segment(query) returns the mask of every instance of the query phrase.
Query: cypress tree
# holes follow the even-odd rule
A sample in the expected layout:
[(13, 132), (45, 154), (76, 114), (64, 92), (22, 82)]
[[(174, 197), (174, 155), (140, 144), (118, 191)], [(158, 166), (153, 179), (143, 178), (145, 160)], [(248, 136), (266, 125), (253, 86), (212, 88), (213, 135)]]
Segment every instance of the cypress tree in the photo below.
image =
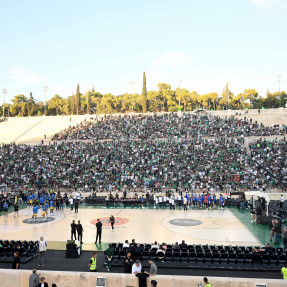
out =
[(81, 110), (80, 95), (79, 84), (77, 84), (77, 87), (75, 97), (75, 106), (77, 113), (78, 115), (79, 113), (80, 108)]
[(143, 113), (146, 113), (147, 111), (147, 102), (146, 98), (147, 94), (146, 87), (146, 76), (144, 71), (143, 74), (143, 81), (142, 96), (142, 105)]

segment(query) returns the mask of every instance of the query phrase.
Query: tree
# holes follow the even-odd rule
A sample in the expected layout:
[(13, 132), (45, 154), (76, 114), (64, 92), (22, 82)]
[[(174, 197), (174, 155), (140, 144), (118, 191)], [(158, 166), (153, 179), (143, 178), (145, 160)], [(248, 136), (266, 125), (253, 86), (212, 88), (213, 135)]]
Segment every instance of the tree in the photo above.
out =
[(85, 94), (86, 100), (86, 107), (87, 105), (86, 109), (86, 113), (89, 114), (90, 114), (91, 97), (91, 92), (89, 91)]
[(166, 111), (174, 112), (177, 111), (177, 104), (175, 98), (175, 92), (171, 90), (171, 86), (168, 84), (164, 83), (160, 83), (157, 85), (159, 90), (158, 98), (161, 103), (163, 103), (164, 108), (165, 106), (165, 101), (167, 106), (163, 109)]
[(28, 116), (33, 116), (35, 115), (37, 111), (37, 107), (35, 101), (33, 97), (32, 92), (30, 92), (30, 95), (28, 100), (27, 105)]
[(80, 93), (79, 84), (77, 84), (77, 87), (75, 97), (75, 106), (76, 112), (78, 115), (81, 108), (81, 100)]
[(14, 99), (12, 99), (12, 103), (13, 103), (10, 107), (10, 112), (15, 116), (19, 116), (24, 117), (22, 116), (27, 116), (27, 100), (28, 100), (24, 95), (20, 94), (15, 96), (14, 95)]
[(186, 111), (186, 107), (188, 103), (191, 99), (191, 98), (190, 94), (188, 90), (183, 88), (184, 89), (176, 88), (175, 93), (177, 102), (180, 103), (180, 109), (181, 111), (181, 106), (183, 103), (184, 111)]
[(144, 71), (143, 74), (143, 82), (142, 97), (142, 109), (143, 113), (146, 113), (147, 111), (147, 97), (146, 82), (146, 76)]
[(67, 114), (66, 111), (67, 100), (64, 99), (57, 94), (55, 94), (47, 103), (48, 111), (48, 115), (52, 115)]
[(222, 96), (219, 100), (219, 104), (221, 107), (221, 109), (227, 109), (232, 107), (231, 102), (232, 104), (232, 100), (234, 96), (234, 94), (228, 89), (228, 85), (226, 85), (226, 89), (222, 92)]

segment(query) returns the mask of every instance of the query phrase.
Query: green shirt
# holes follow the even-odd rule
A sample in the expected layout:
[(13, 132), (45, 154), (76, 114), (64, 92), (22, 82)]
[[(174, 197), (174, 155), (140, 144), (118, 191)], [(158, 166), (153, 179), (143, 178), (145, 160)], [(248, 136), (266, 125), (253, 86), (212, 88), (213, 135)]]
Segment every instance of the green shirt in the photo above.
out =
[(112, 257), (114, 253), (114, 249), (112, 248), (108, 248), (105, 253), (106, 253), (107, 258), (108, 257)]
[(152, 263), (150, 267), (150, 272), (148, 273), (155, 275), (157, 272), (157, 265), (156, 267), (155, 263)]

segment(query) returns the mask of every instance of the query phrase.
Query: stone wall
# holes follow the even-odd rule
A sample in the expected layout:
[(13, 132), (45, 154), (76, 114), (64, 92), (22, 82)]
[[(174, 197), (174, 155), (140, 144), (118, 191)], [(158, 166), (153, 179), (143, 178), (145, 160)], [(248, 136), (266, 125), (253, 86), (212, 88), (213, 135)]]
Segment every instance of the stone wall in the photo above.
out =
[[(44, 276), (50, 287), (52, 283), (56, 283), (58, 287), (96, 287), (97, 276), (107, 278), (107, 287), (123, 287), (130, 286), (138, 287), (138, 280), (135, 276), (128, 274), (104, 273), (92, 273), (70, 272), (43, 271), (39, 272), (40, 277)], [(262, 279), (226, 278), (214, 277), (215, 278), (210, 277), (209, 280), (212, 286), (213, 287), (254, 287), (256, 283), (265, 283), (269, 287), (275, 287), (286, 286), (286, 281), (282, 280)], [(29, 276), (32, 271), (20, 270), (14, 270), (0, 269), (0, 286), (5, 287), (29, 287)], [(204, 285), (201, 277), (177, 276), (171, 276), (159, 275), (151, 277), (158, 282), (158, 287), (197, 287), (200, 281), (203, 287)], [(150, 279), (148, 279), (148, 286), (150, 286)]]

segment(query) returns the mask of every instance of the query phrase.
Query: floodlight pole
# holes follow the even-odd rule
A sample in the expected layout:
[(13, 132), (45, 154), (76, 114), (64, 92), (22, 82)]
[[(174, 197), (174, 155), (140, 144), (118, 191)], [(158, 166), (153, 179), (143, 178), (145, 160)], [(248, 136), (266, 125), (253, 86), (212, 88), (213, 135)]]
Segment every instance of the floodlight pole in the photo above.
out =
[(179, 107), (178, 111), (180, 111), (181, 103), (181, 92), (180, 87), (182, 80), (180, 80), (178, 81), (179, 85), (178, 84), (179, 88)]
[(135, 82), (130, 82), (131, 87), (132, 91), (132, 114), (134, 111), (133, 107), (134, 105), (133, 99), (134, 93), (134, 86)]
[(45, 87), (44, 85), (43, 90), (45, 94), (45, 99), (44, 112), (45, 116), (46, 114), (47, 111), (45, 110), (47, 110), (46, 105), (46, 95), (48, 87), (46, 85)]
[(277, 80), (279, 84), (279, 108), (281, 106), (281, 102), (280, 89), (280, 84), (282, 75), (277, 75), (277, 79), (279, 80)]
[(227, 93), (228, 105), (228, 111), (229, 109), (229, 88), (230, 80), (228, 80), (227, 83), (227, 89), (228, 95)]
[(3, 106), (3, 120), (5, 117), (5, 98), (7, 91), (7, 90), (5, 87), (3, 90), (4, 99)]

